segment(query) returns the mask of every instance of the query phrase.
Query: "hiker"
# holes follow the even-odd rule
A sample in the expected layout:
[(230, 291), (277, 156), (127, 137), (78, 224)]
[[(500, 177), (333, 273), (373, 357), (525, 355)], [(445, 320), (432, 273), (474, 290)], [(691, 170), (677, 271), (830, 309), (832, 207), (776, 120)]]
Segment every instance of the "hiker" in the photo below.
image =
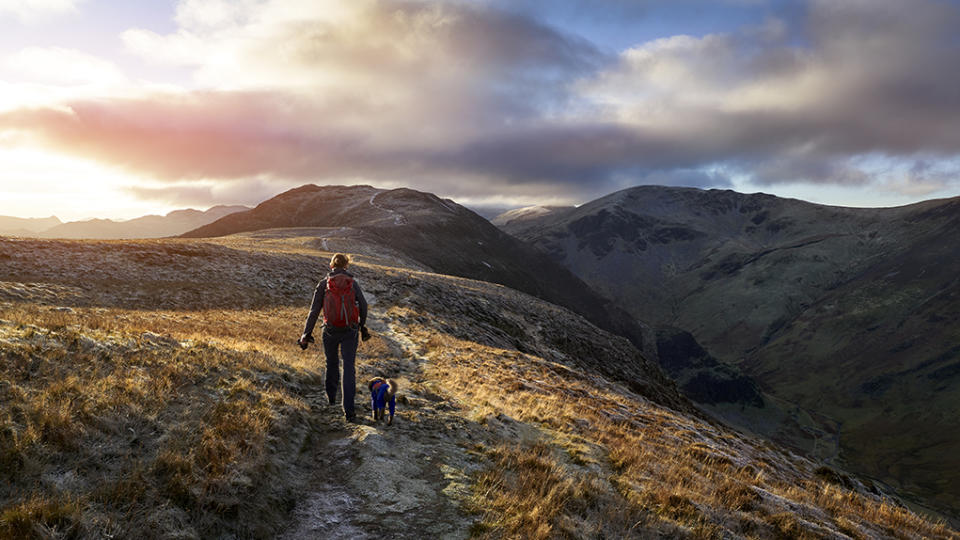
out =
[(321, 311), (323, 316), (322, 344), (326, 359), (325, 387), (330, 405), (334, 404), (340, 380), (340, 356), (343, 362), (342, 393), (342, 408), (348, 422), (356, 422), (355, 405), (356, 381), (355, 358), (358, 345), (358, 332), (365, 342), (370, 336), (365, 325), (368, 307), (359, 284), (347, 270), (350, 261), (346, 255), (337, 252), (330, 260), (331, 272), (316, 287), (310, 312), (298, 344), (304, 351), (313, 340), (312, 333)]

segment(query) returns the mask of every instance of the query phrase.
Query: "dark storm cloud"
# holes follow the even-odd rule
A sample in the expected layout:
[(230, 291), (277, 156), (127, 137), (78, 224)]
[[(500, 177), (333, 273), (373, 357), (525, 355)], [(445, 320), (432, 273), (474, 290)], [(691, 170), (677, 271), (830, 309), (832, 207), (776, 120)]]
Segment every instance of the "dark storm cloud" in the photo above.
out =
[(859, 185), (868, 182), (867, 173), (858, 168), (863, 156), (877, 155), (895, 159), (910, 159), (917, 154), (937, 154), (942, 160), (960, 155), (960, 90), (960, 44), (953, 29), (960, 27), (960, 14), (955, 3), (882, 1), (812, 2), (807, 17), (795, 29), (780, 20), (737, 33), (661, 40), (625, 53), (618, 68), (604, 72), (593, 90), (601, 99), (613, 96), (618, 117), (632, 117), (650, 133), (677, 134), (675, 141), (682, 147), (675, 156), (693, 166), (704, 162), (723, 163), (762, 183), (805, 182)]
[[(579, 17), (599, 21), (614, 21), (635, 22), (650, 12), (652, 6), (656, 4), (656, 0), (605, 0), (602, 5), (598, 5), (596, 1), (584, 0), (491, 0), (486, 3), (501, 9), (527, 14), (531, 17), (541, 16), (545, 10), (551, 12), (557, 17)], [(693, 0), (676, 0), (677, 4), (688, 4), (699, 3)]]

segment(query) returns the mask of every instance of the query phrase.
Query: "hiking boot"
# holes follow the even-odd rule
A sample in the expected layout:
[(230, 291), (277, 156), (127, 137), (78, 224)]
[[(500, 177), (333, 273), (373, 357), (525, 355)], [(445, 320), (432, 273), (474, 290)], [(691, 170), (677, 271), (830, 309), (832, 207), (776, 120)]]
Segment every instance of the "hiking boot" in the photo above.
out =
[(346, 416), (346, 422), (351, 423), (355, 424), (359, 423), (357, 416), (354, 414), (355, 415), (350, 415)]

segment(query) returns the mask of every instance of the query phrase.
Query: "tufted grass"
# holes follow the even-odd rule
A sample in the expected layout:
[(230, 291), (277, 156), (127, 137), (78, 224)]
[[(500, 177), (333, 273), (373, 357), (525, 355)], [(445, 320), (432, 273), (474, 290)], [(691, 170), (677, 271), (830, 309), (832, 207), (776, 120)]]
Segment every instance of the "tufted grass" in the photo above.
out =
[(644, 537), (660, 535), (675, 537), (818, 538), (840, 533), (851, 537), (958, 538), (944, 523), (927, 520), (892, 500), (869, 492), (862, 486), (845, 487), (816, 464), (761, 441), (656, 404), (597, 377), (515, 351), (498, 349), (426, 330), (419, 336), (430, 355), (431, 375), (479, 421), (513, 436), (508, 442), (487, 451), (492, 465), (475, 479), (475, 508), (483, 517), (473, 534), (482, 538), (591, 538), (585, 531), (600, 530), (605, 537)]

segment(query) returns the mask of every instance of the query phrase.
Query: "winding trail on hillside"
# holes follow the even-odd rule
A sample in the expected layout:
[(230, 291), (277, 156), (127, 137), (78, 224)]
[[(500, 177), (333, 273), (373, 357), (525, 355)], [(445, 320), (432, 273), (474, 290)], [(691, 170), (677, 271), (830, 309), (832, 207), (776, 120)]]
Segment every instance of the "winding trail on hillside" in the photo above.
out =
[(322, 249), (325, 251), (330, 252), (332, 251), (329, 246), (328, 241), (332, 239), (336, 239), (341, 237), (338, 235), (346, 235), (350, 228), (348, 227), (340, 227), (340, 228), (321, 237), (320, 238)]
[(371, 318), (368, 325), (372, 332), (386, 342), (392, 353), (392, 364), (385, 374), (397, 379), (400, 386), (397, 415), (392, 426), (373, 422), (365, 381), (382, 371), (364, 363), (362, 344), (358, 356), (358, 393), (356, 401), (359, 424), (348, 424), (343, 420), (340, 404), (329, 405), (323, 392), (306, 396), (314, 415), (314, 432), (303, 456), (306, 468), (311, 471), (307, 490), (293, 512), (293, 522), (280, 538), (291, 540), (323, 538), (332, 540), (378, 538), (418, 539), (425, 538), (467, 538), (474, 519), (458, 506), (470, 495), (468, 473), (477, 467), (458, 443), (457, 434), (464, 432), (466, 420), (440, 396), (430, 391), (423, 377), (424, 358), (418, 354), (412, 342), (394, 330), (389, 322)]
[(389, 214), (394, 216), (394, 221), (395, 225), (403, 225), (407, 223), (406, 217), (400, 213), (392, 209), (387, 208), (377, 203), (376, 204), (376, 199), (384, 192), (377, 192), (372, 195), (369, 200), (369, 204), (374, 207)]

